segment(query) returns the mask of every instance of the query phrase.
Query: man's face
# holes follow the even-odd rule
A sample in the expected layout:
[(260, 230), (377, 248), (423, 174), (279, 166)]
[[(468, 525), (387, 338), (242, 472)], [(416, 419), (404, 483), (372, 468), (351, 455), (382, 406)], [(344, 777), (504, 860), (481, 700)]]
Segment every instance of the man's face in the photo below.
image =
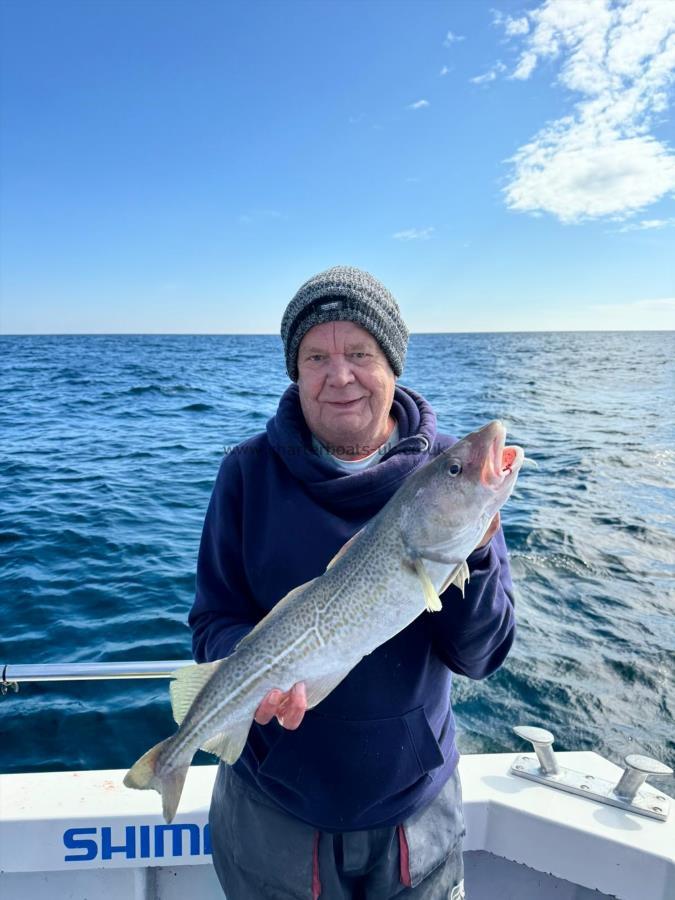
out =
[[(308, 426), (313, 433), (339, 456), (363, 456), (385, 441), (389, 433), (389, 415), (394, 395), (395, 377), (388, 361), (374, 337), (363, 328), (349, 321), (338, 321), (313, 326), (302, 339), (298, 354), (298, 385), (302, 410)], [(362, 447), (360, 452), (341, 452), (341, 448)]]

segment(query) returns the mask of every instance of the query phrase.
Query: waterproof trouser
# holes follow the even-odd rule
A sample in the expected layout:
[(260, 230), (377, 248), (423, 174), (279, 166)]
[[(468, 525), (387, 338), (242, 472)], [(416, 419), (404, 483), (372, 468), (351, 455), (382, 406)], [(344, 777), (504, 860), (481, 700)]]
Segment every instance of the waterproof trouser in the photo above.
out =
[(401, 900), (455, 900), (464, 899), (462, 841), (465, 832), (459, 775), (456, 770), (433, 801), (398, 826), (340, 833), (322, 832), (284, 812), (263, 794), (243, 781), (229, 766), (221, 763), (214, 788), (209, 818), (214, 866), (227, 900), (388, 900), (395, 897)]

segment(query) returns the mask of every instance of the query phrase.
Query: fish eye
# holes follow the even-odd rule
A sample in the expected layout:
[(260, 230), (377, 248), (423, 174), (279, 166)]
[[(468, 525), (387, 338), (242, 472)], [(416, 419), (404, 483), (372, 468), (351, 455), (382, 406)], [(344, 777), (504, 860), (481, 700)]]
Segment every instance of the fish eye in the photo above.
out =
[(462, 471), (462, 467), (461, 463), (457, 460), (453, 460), (448, 469), (450, 475), (454, 477), (458, 476)]

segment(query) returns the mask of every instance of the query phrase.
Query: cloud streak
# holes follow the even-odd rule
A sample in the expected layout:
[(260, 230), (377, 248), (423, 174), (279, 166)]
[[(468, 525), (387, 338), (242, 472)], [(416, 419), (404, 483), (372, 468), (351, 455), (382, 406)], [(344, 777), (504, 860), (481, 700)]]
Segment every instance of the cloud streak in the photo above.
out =
[(422, 99), (410, 104), (409, 104), (407, 108), (412, 110), (416, 110), (424, 108), (428, 108), (431, 104), (426, 99)]
[(519, 55), (510, 79), (526, 81), (543, 63), (559, 62), (558, 84), (578, 96), (569, 115), (548, 123), (511, 157), (512, 171), (503, 192), (508, 208), (521, 212), (550, 213), (566, 224), (603, 217), (625, 219), (675, 191), (675, 156), (669, 146), (650, 134), (654, 124), (668, 107), (668, 92), (675, 77), (675, 3), (658, 0), (546, 0), (519, 19), (497, 14), (494, 22), (505, 31), (506, 38), (519, 44)]
[(671, 227), (675, 225), (675, 216), (667, 219), (647, 219), (637, 222), (627, 224), (618, 230), (621, 232), (625, 232), (641, 230), (659, 230), (665, 228)]
[(449, 47), (458, 42), (465, 40), (465, 36), (456, 34), (451, 31), (448, 31), (445, 38), (443, 42), (444, 46)]
[(401, 231), (398, 232), (392, 235), (393, 239), (406, 242), (416, 240), (426, 240), (430, 239), (434, 231), (434, 227), (428, 227), (423, 229), (417, 229), (413, 228)]
[(498, 76), (500, 74), (506, 71), (506, 66), (501, 61), (497, 61), (489, 70), (482, 74), (469, 79), (470, 82), (476, 84), (485, 84), (494, 81)]
[(526, 34), (530, 31), (530, 23), (526, 15), (518, 18), (503, 14), (497, 10), (493, 10), (493, 24), (500, 26), (504, 29), (505, 33), (508, 37)]

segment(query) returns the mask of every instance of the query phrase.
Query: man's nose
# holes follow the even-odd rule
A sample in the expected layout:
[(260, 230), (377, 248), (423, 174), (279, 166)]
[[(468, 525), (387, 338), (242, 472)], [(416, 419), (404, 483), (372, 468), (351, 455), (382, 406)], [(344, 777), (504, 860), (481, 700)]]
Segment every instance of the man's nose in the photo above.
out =
[(337, 386), (343, 386), (350, 383), (354, 380), (354, 374), (350, 363), (343, 353), (337, 353), (335, 354), (330, 354), (328, 378), (331, 384)]

